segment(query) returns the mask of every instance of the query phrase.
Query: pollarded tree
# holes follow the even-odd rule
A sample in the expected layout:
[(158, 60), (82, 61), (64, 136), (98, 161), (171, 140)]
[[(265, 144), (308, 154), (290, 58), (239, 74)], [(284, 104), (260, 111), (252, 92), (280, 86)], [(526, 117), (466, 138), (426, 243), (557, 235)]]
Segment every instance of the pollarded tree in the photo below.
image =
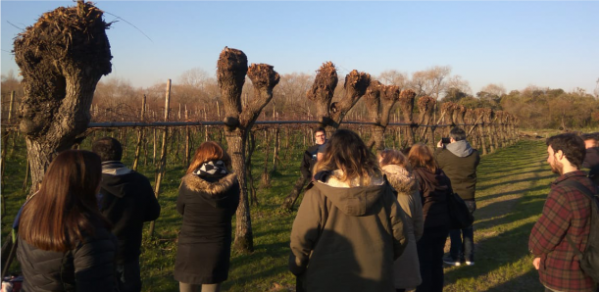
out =
[(373, 123), (372, 127), (372, 131), (370, 139), (366, 144), (370, 149), (374, 147), (378, 151), (384, 150), (384, 133), (389, 121), (389, 114), (395, 103), (399, 100), (400, 90), (398, 86), (394, 85), (384, 85), (377, 81), (371, 81), (364, 98), (365, 100), (365, 104), (368, 110), (368, 115), (369, 121)]
[(407, 138), (406, 140), (407, 144), (402, 146), (404, 147), (411, 146), (415, 144), (415, 130), (416, 124), (413, 119), (414, 101), (416, 94), (412, 89), (406, 89), (402, 90), (399, 96), (399, 101), (400, 107), (403, 117), (404, 123), (410, 124), (404, 127), (405, 135)]
[(38, 21), (16, 37), (14, 44), (15, 59), (21, 70), (25, 95), (20, 108), (20, 122), (19, 129), (25, 136), (33, 186), (31, 191), (35, 191), (52, 159), (57, 153), (71, 148), (77, 137), (87, 129), (90, 119), (90, 108), (96, 86), (101, 77), (110, 73), (112, 67), (110, 46), (105, 30), (111, 25), (103, 20), (103, 12), (92, 4), (78, 1), (75, 7), (60, 7), (53, 11), (43, 14)]
[(344, 94), (339, 101), (332, 102), (333, 95), (338, 81), (336, 69), (332, 62), (325, 62), (318, 71), (311, 89), (307, 93), (307, 97), (310, 101), (314, 102), (317, 110), (317, 115), (321, 127), (327, 127), (327, 131), (331, 132), (339, 127), (345, 116), (365, 93), (370, 83), (370, 75), (356, 70), (351, 71), (345, 78), (344, 89)]
[[(279, 74), (273, 70), (273, 66), (265, 64), (253, 64), (248, 68), (246, 55), (240, 50), (225, 47), (221, 53), (217, 65), (217, 77), (221, 93), (221, 100), (224, 104), (225, 116), (225, 127), (228, 152), (231, 157), (233, 170), (237, 173), (241, 191), (240, 202), (236, 214), (236, 226), (234, 246), (241, 252), (253, 252), (253, 238), (246, 180), (246, 147), (249, 133), (262, 110), (271, 100), (273, 96), (273, 89), (278, 83), (280, 79)], [(247, 101), (243, 108), (241, 101), (242, 89), (245, 81), (246, 73), (253, 84), (254, 95), (252, 100)]]

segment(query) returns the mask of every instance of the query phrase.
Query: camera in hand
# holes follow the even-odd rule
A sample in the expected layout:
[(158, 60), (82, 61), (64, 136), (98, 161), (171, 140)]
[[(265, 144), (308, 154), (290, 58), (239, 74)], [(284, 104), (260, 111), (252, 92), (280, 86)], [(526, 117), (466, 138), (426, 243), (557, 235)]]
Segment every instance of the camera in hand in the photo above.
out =
[(442, 144), (449, 144), (451, 143), (450, 138), (442, 138), (441, 140)]

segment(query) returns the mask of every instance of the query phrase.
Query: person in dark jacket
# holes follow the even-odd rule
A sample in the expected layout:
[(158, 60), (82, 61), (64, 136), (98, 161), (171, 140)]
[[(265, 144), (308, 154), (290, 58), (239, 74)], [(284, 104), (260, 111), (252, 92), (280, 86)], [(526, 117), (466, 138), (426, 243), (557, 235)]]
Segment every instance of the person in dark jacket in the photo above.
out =
[[(465, 202), (472, 215), (476, 211), (475, 193), (477, 178), (476, 172), (480, 159), (478, 151), (472, 148), (470, 144), (466, 141), (466, 134), (464, 130), (455, 126), (450, 132), (450, 144), (444, 144), (440, 140), (434, 155), (439, 168), (443, 170), (452, 183), (453, 191), (461, 197)], [(467, 265), (474, 265), (474, 242), (473, 238), (474, 232), (472, 225), (460, 230), (450, 230), (451, 247), (450, 250), (450, 257), (444, 260), (445, 263), (455, 266), (460, 266), (462, 261)]]
[(17, 256), (24, 277), (23, 291), (32, 292), (68, 291), (87, 292), (96, 292), (116, 291), (115, 259), (117, 250), (117, 240), (110, 230), (110, 224), (99, 211), (96, 197), (101, 179), (101, 158), (89, 151), (69, 150), (58, 155), (50, 165), (42, 181), (40, 190), (27, 201), (22, 210), (18, 224), (19, 247), (17, 249)]
[(583, 134), (581, 137), (584, 141), (586, 150), (586, 154), (583, 162), (581, 168), (589, 169), (588, 172), (588, 176), (597, 186), (599, 183), (599, 143), (598, 139), (599, 133), (596, 133)]
[(102, 161), (102, 180), (99, 194), (101, 198), (100, 207), (101, 212), (113, 226), (113, 233), (117, 236), (119, 243), (117, 262), (117, 270), (119, 278), (119, 291), (124, 292), (141, 292), (140, 266), (139, 261), (142, 238), (143, 223), (159, 218), (161, 208), (148, 179), (141, 174), (128, 168), (121, 162), (122, 154), (122, 147), (119, 141), (113, 138), (106, 137), (93, 142), (92, 151), (99, 155)]
[(579, 248), (581, 253), (588, 244), (588, 238), (592, 222), (591, 209), (592, 200), (583, 192), (569, 183), (579, 184), (583, 188), (587, 188), (591, 194), (598, 194), (597, 185), (593, 185), (592, 181), (586, 177), (585, 173), (579, 170), (585, 156), (585, 148), (583, 140), (577, 135), (569, 133), (549, 137), (546, 142), (548, 155), (547, 161), (551, 168), (552, 172), (560, 176), (551, 183), (551, 189), (545, 203), (540, 217), (533, 227), (529, 239), (529, 249), (534, 255), (533, 265), (539, 274), (540, 281), (548, 291), (598, 291), (597, 283), (582, 270), (574, 245)]
[(184, 216), (178, 240), (178, 247), (175, 264), (174, 277), (180, 284), (180, 292), (187, 292), (197, 291), (198, 287), (202, 285), (202, 292), (219, 291), (221, 283), (227, 279), (228, 275), (232, 239), (231, 234), (232, 230), (231, 221), (239, 203), (240, 189), (236, 174), (230, 172), (231, 161), (228, 155), (219, 144), (211, 141), (201, 144), (196, 151), (192, 162), (182, 180), (177, 201), (177, 211)]
[(417, 251), (419, 260), (422, 282), (416, 289), (417, 292), (441, 292), (443, 289), (444, 278), (443, 273), (443, 260), (444, 248), (449, 229), (448, 223), (449, 219), (447, 200), (447, 196), (452, 190), (452, 186), (450, 180), (445, 174), (437, 165), (432, 152), (426, 145), (420, 143), (411, 147), (408, 157), (409, 162), (413, 167), (413, 172), (419, 183), (419, 189), (423, 208), (424, 228), (421, 239), (417, 241)]
[(283, 206), (286, 209), (291, 210), (303, 189), (306, 184), (312, 180), (312, 172), (313, 168), (316, 163), (319, 152), (323, 152), (324, 146), (327, 141), (326, 133), (324, 128), (320, 127), (315, 130), (315, 145), (311, 146), (304, 152), (303, 159), (300, 166), (301, 176), (296, 182), (291, 192), (288, 196), (284, 201)]

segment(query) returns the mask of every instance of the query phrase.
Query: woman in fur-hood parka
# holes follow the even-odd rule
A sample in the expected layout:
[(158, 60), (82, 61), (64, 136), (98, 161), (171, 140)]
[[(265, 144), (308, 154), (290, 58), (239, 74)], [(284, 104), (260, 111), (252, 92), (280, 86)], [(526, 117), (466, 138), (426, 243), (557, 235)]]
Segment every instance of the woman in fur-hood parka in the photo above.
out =
[(291, 272), (297, 276), (297, 291), (357, 291), (390, 292), (394, 291), (393, 274), (393, 263), (402, 253), (406, 244), (400, 207), (389, 184), (385, 183), (375, 157), (368, 149), (356, 133), (346, 130), (338, 130), (331, 138), (326, 147), (324, 157), (315, 166), (315, 181), (308, 188), (294, 221), (291, 233), (289, 268)]
[(402, 209), (403, 220), (408, 242), (404, 254), (394, 262), (394, 285), (397, 290), (408, 289), (414, 288), (421, 284), (421, 280), (419, 261), (416, 243), (421, 237), (423, 233), (423, 219), (422, 206), (418, 186), (418, 182), (410, 170), (410, 166), (406, 158), (401, 152), (394, 150), (385, 150), (380, 153), (379, 160), (382, 166), (382, 170), (391, 186), (397, 191), (397, 199)]
[(235, 174), (229, 172), (230, 160), (225, 151), (216, 142), (205, 142), (197, 149), (194, 159), (182, 181), (177, 202), (177, 211), (184, 216), (178, 239), (178, 249), (175, 263), (174, 276), (176, 280), (180, 282), (180, 291), (193, 291), (200, 285), (218, 285), (227, 279), (228, 275), (231, 247), (232, 217), (235, 213), (238, 205), (240, 192), (239, 184)]

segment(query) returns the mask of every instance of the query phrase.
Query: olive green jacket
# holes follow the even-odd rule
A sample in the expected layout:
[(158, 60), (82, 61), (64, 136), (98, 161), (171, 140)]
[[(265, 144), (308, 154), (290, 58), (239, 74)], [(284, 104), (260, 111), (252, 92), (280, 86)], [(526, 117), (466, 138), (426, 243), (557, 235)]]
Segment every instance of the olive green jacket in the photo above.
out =
[[(474, 149), (464, 140), (447, 145), (443, 148), (437, 148), (434, 155), (440, 169), (442, 169), (446, 176), (450, 179), (453, 191), (459, 195), (464, 200), (474, 200), (477, 179), (476, 170), (480, 161), (480, 157), (478, 151)], [(446, 149), (446, 147), (458, 148), (453, 152), (454, 149)]]
[(364, 187), (348, 187), (339, 181), (334, 174), (326, 183), (318, 181), (311, 184), (301, 204), (293, 224), (291, 235), (291, 250), (289, 266), (291, 272), (303, 279), (307, 291), (394, 291), (393, 270), (394, 260), (401, 255), (407, 243), (406, 237), (404, 233), (401, 209), (389, 184), (380, 180), (373, 185)]

